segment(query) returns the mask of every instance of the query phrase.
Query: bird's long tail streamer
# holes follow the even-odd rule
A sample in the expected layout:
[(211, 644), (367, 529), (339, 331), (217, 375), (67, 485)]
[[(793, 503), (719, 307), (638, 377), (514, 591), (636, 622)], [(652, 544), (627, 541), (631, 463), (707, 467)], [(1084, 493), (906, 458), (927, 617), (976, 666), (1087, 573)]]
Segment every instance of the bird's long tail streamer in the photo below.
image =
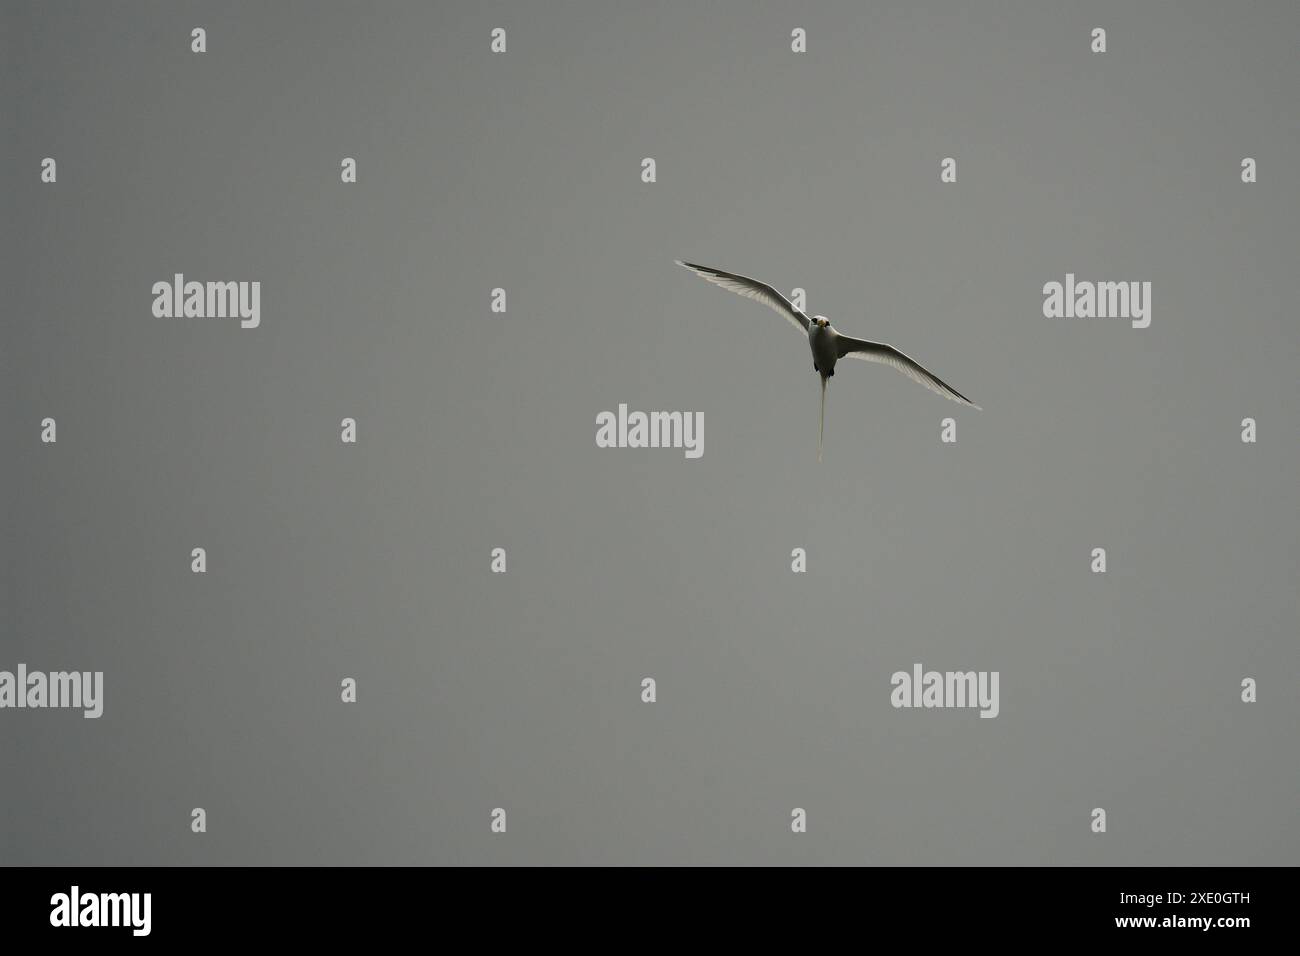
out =
[(827, 376), (821, 375), (821, 408), (819, 422), (818, 461), (822, 462), (822, 448), (824, 429), (825, 405), (826, 398)]

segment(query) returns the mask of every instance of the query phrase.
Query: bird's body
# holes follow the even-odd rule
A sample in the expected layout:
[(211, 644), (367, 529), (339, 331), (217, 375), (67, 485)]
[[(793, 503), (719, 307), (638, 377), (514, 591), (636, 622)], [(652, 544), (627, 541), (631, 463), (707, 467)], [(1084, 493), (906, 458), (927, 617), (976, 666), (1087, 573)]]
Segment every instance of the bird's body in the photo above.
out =
[(834, 375), (834, 368), (838, 358), (836, 343), (838, 334), (828, 323), (824, 324), (816, 319), (822, 319), (819, 315), (809, 322), (808, 339), (814, 362), (814, 370), (820, 374), (821, 384), (821, 396), (819, 416), (818, 461), (822, 461), (822, 450), (824, 431), (825, 408), (827, 380)]
[(979, 409), (974, 403), (900, 351), (888, 345), (859, 339), (839, 333), (825, 316), (817, 315), (809, 316), (796, 308), (772, 286), (747, 277), (677, 260), (678, 264), (693, 271), (710, 282), (762, 303), (785, 316), (792, 326), (805, 333), (812, 353), (814, 368), (821, 377), (821, 424), (819, 428), (818, 457), (820, 461), (824, 418), (826, 386), (840, 358), (849, 357), (889, 365), (938, 394), (957, 402)]
[(810, 321), (808, 332), (808, 339), (814, 362), (814, 370), (820, 372), (826, 377), (833, 376), (835, 365), (838, 359), (835, 340), (840, 336), (830, 325), (823, 326), (818, 323)]

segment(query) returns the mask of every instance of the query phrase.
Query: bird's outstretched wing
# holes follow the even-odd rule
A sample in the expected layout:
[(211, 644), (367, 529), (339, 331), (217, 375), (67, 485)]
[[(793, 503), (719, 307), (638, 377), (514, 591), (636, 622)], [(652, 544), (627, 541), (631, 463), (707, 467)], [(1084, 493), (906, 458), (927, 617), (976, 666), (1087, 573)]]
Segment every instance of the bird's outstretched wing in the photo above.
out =
[(979, 406), (944, 382), (905, 354), (889, 345), (862, 340), (840, 334), (836, 343), (840, 357), (849, 357), (889, 365), (936, 393), (957, 402), (982, 410)]
[(794, 327), (806, 333), (809, 325), (809, 317), (801, 311), (794, 308), (791, 302), (770, 285), (751, 278), (675, 259), (677, 264), (693, 271), (707, 280), (721, 287), (758, 301), (785, 316)]

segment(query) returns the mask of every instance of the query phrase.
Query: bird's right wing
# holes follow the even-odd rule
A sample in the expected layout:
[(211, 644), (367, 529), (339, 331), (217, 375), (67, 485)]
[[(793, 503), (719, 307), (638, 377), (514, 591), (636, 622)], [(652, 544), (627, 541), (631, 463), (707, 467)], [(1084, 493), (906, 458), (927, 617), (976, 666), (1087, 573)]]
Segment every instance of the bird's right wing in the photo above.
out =
[(700, 276), (721, 287), (762, 303), (783, 315), (797, 329), (806, 333), (809, 326), (809, 319), (807, 315), (793, 306), (781, 293), (771, 286), (754, 279), (682, 261), (676, 260), (677, 264), (693, 271)]

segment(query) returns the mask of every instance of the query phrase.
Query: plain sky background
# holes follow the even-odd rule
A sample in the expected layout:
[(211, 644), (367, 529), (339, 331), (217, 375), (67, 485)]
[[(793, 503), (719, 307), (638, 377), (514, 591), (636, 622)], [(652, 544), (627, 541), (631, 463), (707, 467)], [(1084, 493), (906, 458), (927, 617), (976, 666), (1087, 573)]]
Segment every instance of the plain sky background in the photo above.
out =
[[(104, 670), (106, 713), (0, 711), (0, 862), (24, 864), (1296, 864), (1300, 796), (1297, 217), (1300, 6), (1293, 3), (1103, 2), (16, 3), (4, 0), (4, 411), (4, 581), (0, 668)], [(816, 463), (817, 381), (806, 346), (780, 317), (673, 266), (678, 256), (808, 291), (808, 305), (848, 333), (896, 344), (985, 408), (962, 409), (883, 367), (848, 362), (830, 385), (824, 463)], [(1001, 716), (891, 708), (890, 674), (925, 667), (1000, 671)], [(1081, 279), (1152, 281), (1152, 324), (1043, 318), (1041, 287), (1070, 271)], [(197, 280), (261, 280), (263, 321), (153, 318), (151, 285), (178, 272)], [(596, 448), (595, 415), (618, 407), (703, 413), (705, 454)], [(1240, 182), (1241, 157), (1258, 159), (1259, 183)], [(339, 442), (342, 417), (358, 419), (358, 444)], [(359, 183), (340, 183), (342, 157), (358, 159)], [(1259, 703), (1240, 702), (1242, 678), (1259, 679)], [(1108, 53), (1089, 52), (1092, 27), (1108, 29)], [(489, 573), (492, 548), (508, 550), (508, 574)], [(43, 417), (58, 419), (58, 444), (39, 442)], [(208, 549), (208, 574), (189, 572), (193, 547)], [(207, 809), (208, 833), (190, 833), (190, 808)], [(44, 156), (58, 159), (58, 184), (38, 180)], [(508, 289), (508, 313), (488, 311), (494, 286)], [(1258, 444), (1240, 442), (1243, 417), (1259, 420)], [(207, 28), (208, 53), (190, 53), (192, 27)], [(790, 573), (792, 548), (807, 548), (808, 574)], [(1107, 574), (1089, 572), (1092, 548), (1108, 549)], [(945, 156), (958, 159), (957, 184), (938, 181)], [(789, 832), (794, 806), (808, 810), (808, 833)], [(944, 417), (957, 418), (958, 443), (939, 443)], [(508, 30), (508, 53), (488, 52), (496, 26)], [(808, 53), (789, 52), (794, 27), (808, 30)], [(488, 829), (496, 806), (508, 809), (507, 835)], [(1096, 806), (1108, 810), (1109, 833), (1089, 832)], [(658, 183), (640, 182), (644, 156), (658, 160)], [(339, 702), (346, 676), (360, 684), (355, 706)], [(639, 701), (645, 676), (658, 680), (658, 703)]]

